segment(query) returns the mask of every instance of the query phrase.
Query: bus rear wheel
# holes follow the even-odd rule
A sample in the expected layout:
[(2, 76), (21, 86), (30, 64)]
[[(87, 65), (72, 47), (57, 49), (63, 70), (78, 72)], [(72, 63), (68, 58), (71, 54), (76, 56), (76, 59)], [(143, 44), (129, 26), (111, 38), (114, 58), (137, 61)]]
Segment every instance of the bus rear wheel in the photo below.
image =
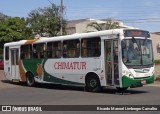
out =
[(100, 82), (98, 76), (94, 75), (90, 75), (92, 76), (88, 76), (86, 80), (85, 90), (89, 92), (100, 92), (101, 91), (101, 87)]
[(29, 72), (30, 73), (27, 73), (26, 77), (27, 75), (26, 80), (27, 87), (28, 86), (32, 87), (35, 86), (35, 82), (34, 75), (33, 74)]

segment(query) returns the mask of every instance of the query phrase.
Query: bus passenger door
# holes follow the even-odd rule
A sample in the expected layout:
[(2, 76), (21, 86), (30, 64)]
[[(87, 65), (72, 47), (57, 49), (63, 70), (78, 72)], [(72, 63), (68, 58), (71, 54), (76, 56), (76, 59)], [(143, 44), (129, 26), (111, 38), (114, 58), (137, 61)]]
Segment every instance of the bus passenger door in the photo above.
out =
[(106, 79), (107, 84), (112, 85), (119, 85), (119, 74), (118, 59), (118, 40), (106, 40), (105, 43), (105, 67), (106, 65), (105, 69)]
[(19, 80), (20, 79), (19, 74), (18, 60), (19, 54), (19, 49), (15, 48), (14, 48), (10, 50), (11, 54), (10, 57), (11, 55), (11, 72), (12, 80)]

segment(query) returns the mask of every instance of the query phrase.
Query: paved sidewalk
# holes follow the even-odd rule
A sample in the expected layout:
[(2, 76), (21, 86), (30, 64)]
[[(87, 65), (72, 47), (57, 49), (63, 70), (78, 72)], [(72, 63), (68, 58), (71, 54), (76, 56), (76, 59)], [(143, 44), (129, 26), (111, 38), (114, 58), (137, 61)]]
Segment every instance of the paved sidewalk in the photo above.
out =
[(160, 81), (156, 81), (152, 84), (144, 85), (147, 86), (153, 86), (160, 87)]
[(11, 88), (19, 87), (19, 86), (15, 84), (11, 84), (9, 80), (8, 82), (7, 78), (6, 80), (4, 76), (3, 70), (0, 70), (0, 89)]

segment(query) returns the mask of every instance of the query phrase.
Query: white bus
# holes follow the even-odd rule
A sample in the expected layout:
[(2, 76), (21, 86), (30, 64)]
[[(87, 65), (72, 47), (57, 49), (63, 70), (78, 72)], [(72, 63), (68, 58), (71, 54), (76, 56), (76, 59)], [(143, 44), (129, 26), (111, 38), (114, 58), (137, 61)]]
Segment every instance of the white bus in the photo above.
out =
[(79, 85), (84, 87), (86, 91), (95, 92), (100, 91), (102, 87), (107, 87), (111, 86), (120, 89), (124, 89), (136, 87), (140, 87), (146, 84), (154, 83), (154, 73), (153, 54), (152, 43), (149, 32), (147, 31), (136, 29), (113, 29), (111, 30), (107, 30), (95, 32), (76, 34), (64, 36), (54, 37), (50, 37), (40, 38), (32, 40), (23, 40), (16, 42), (6, 43), (4, 46), (4, 69), (5, 77), (10, 80), (15, 82), (25, 82), (29, 86), (34, 86), (35, 83), (50, 83), (68, 85)]

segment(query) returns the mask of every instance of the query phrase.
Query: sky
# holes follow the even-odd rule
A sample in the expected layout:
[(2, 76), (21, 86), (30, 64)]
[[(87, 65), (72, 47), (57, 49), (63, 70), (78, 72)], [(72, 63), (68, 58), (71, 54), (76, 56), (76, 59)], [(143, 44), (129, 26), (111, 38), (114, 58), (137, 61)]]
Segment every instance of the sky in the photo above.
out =
[[(147, 30), (151, 32), (160, 32), (160, 0), (63, 0), (64, 4), (64, 18), (67, 20), (73, 20), (89, 18), (98, 19), (104, 19), (111, 18), (123, 21), (124, 24), (129, 26), (133, 26), (142, 29)], [(1, 0), (0, 3), (0, 12), (6, 15), (14, 17), (18, 16), (19, 17), (28, 17), (28, 13), (40, 7), (42, 8), (47, 7), (51, 7), (51, 3), (55, 3), (58, 7), (60, 4), (60, 0)]]

